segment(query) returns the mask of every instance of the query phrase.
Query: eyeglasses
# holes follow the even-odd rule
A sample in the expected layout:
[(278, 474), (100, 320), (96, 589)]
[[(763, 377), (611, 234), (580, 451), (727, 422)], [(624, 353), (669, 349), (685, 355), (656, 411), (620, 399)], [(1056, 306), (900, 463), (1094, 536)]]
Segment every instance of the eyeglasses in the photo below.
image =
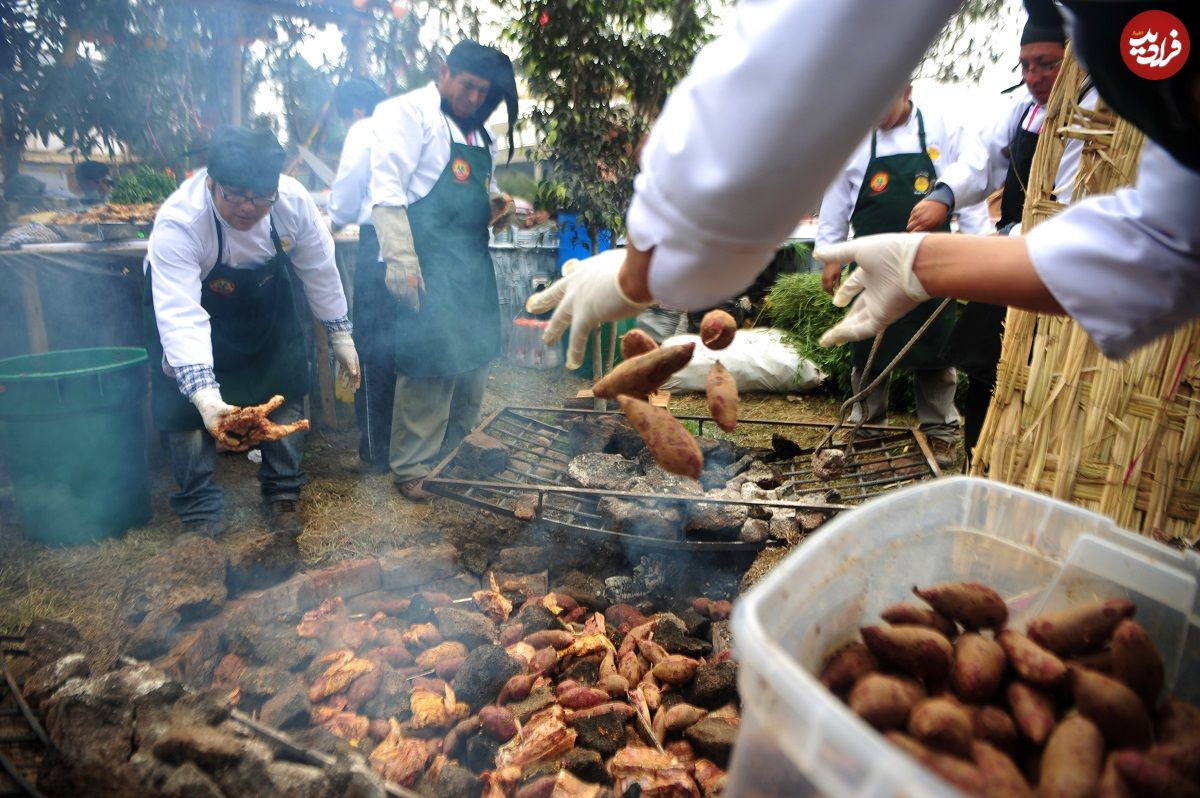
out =
[(270, 208), (276, 202), (278, 197), (277, 193), (267, 196), (256, 195), (249, 192), (235, 191), (230, 191), (220, 184), (217, 184), (222, 196), (225, 201), (235, 205), (248, 204), (259, 210)]
[(1041, 60), (1030, 63), (1020, 62), (1019, 67), (1020, 71), (1023, 76), (1034, 76), (1051, 74), (1061, 66), (1064, 59), (1060, 58), (1055, 60)]

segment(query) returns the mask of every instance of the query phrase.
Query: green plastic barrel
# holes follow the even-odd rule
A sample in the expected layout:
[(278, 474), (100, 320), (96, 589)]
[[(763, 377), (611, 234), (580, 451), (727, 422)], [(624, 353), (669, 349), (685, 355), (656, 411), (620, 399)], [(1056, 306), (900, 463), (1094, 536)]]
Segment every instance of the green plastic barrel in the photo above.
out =
[[(589, 334), (588, 341), (581, 367), (573, 372), (578, 376), (589, 379), (593, 378), (593, 336)], [(620, 349), (620, 338), (636, 326), (636, 318), (617, 321), (617, 332), (618, 338), (614, 352), (614, 365), (622, 361)], [(602, 359), (607, 353), (612, 327), (611, 323), (606, 322), (600, 326), (601, 342), (601, 355)], [(562, 342), (565, 361), (567, 343), (569, 339), (569, 333), (563, 333)]]
[(27, 537), (49, 545), (76, 545), (110, 537), (147, 522), (151, 516), (144, 420), (146, 388), (145, 349), (121, 347), (55, 351), (0, 360), (0, 447), (7, 461), (18, 517)]

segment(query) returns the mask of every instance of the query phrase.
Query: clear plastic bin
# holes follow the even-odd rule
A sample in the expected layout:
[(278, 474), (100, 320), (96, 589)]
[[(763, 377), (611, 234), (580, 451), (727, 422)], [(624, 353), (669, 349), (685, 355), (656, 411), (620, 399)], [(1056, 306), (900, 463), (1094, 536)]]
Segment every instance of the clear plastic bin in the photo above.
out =
[(961, 794), (893, 746), (818, 682), (815, 675), (826, 655), (840, 644), (856, 638), (860, 626), (879, 622), (879, 610), (893, 602), (912, 599), (911, 586), (958, 580), (977, 580), (992, 586), (1008, 599), (1011, 621), (1019, 629), (1038, 612), (1099, 598), (1126, 597), (1136, 602), (1138, 620), (1154, 638), (1164, 656), (1169, 689), (1179, 698), (1200, 702), (1200, 603), (1197, 594), (1200, 560), (1196, 552), (1180, 552), (1116, 527), (1110, 519), (1047, 497), (983, 479), (956, 476), (901, 490), (836, 516), (735, 604), (733, 631), (743, 713), (730, 770), (729, 796), (957, 796)]

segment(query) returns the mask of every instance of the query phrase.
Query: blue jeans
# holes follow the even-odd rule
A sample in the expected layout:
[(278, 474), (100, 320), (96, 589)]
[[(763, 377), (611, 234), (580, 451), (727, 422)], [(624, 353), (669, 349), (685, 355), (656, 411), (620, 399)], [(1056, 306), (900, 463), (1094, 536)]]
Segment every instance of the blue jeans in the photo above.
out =
[[(215, 456), (215, 440), (205, 429), (196, 431), (168, 433), (169, 456), (172, 472), (179, 489), (169, 497), (171, 507), (182, 521), (222, 521), (224, 512), (224, 489), (214, 480)], [(306, 432), (297, 432), (278, 441), (264, 441), (259, 445), (262, 455), (259, 477), (264, 502), (299, 499), (300, 488), (306, 483), (306, 475), (301, 468)], [(269, 416), (272, 421), (282, 424), (294, 422), (302, 416), (302, 402), (287, 402)]]

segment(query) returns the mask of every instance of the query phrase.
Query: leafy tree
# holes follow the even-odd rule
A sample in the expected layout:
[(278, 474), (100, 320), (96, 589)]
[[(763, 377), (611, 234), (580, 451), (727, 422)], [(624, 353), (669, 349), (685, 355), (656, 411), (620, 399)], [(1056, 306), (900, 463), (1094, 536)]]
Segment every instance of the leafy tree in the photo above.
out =
[(978, 82), (985, 68), (990, 64), (997, 63), (1010, 43), (1002, 39), (1004, 31), (1015, 27), (1015, 20), (1020, 4), (1007, 0), (967, 0), (947, 24), (927, 52), (919, 68), (919, 76), (946, 82)]

